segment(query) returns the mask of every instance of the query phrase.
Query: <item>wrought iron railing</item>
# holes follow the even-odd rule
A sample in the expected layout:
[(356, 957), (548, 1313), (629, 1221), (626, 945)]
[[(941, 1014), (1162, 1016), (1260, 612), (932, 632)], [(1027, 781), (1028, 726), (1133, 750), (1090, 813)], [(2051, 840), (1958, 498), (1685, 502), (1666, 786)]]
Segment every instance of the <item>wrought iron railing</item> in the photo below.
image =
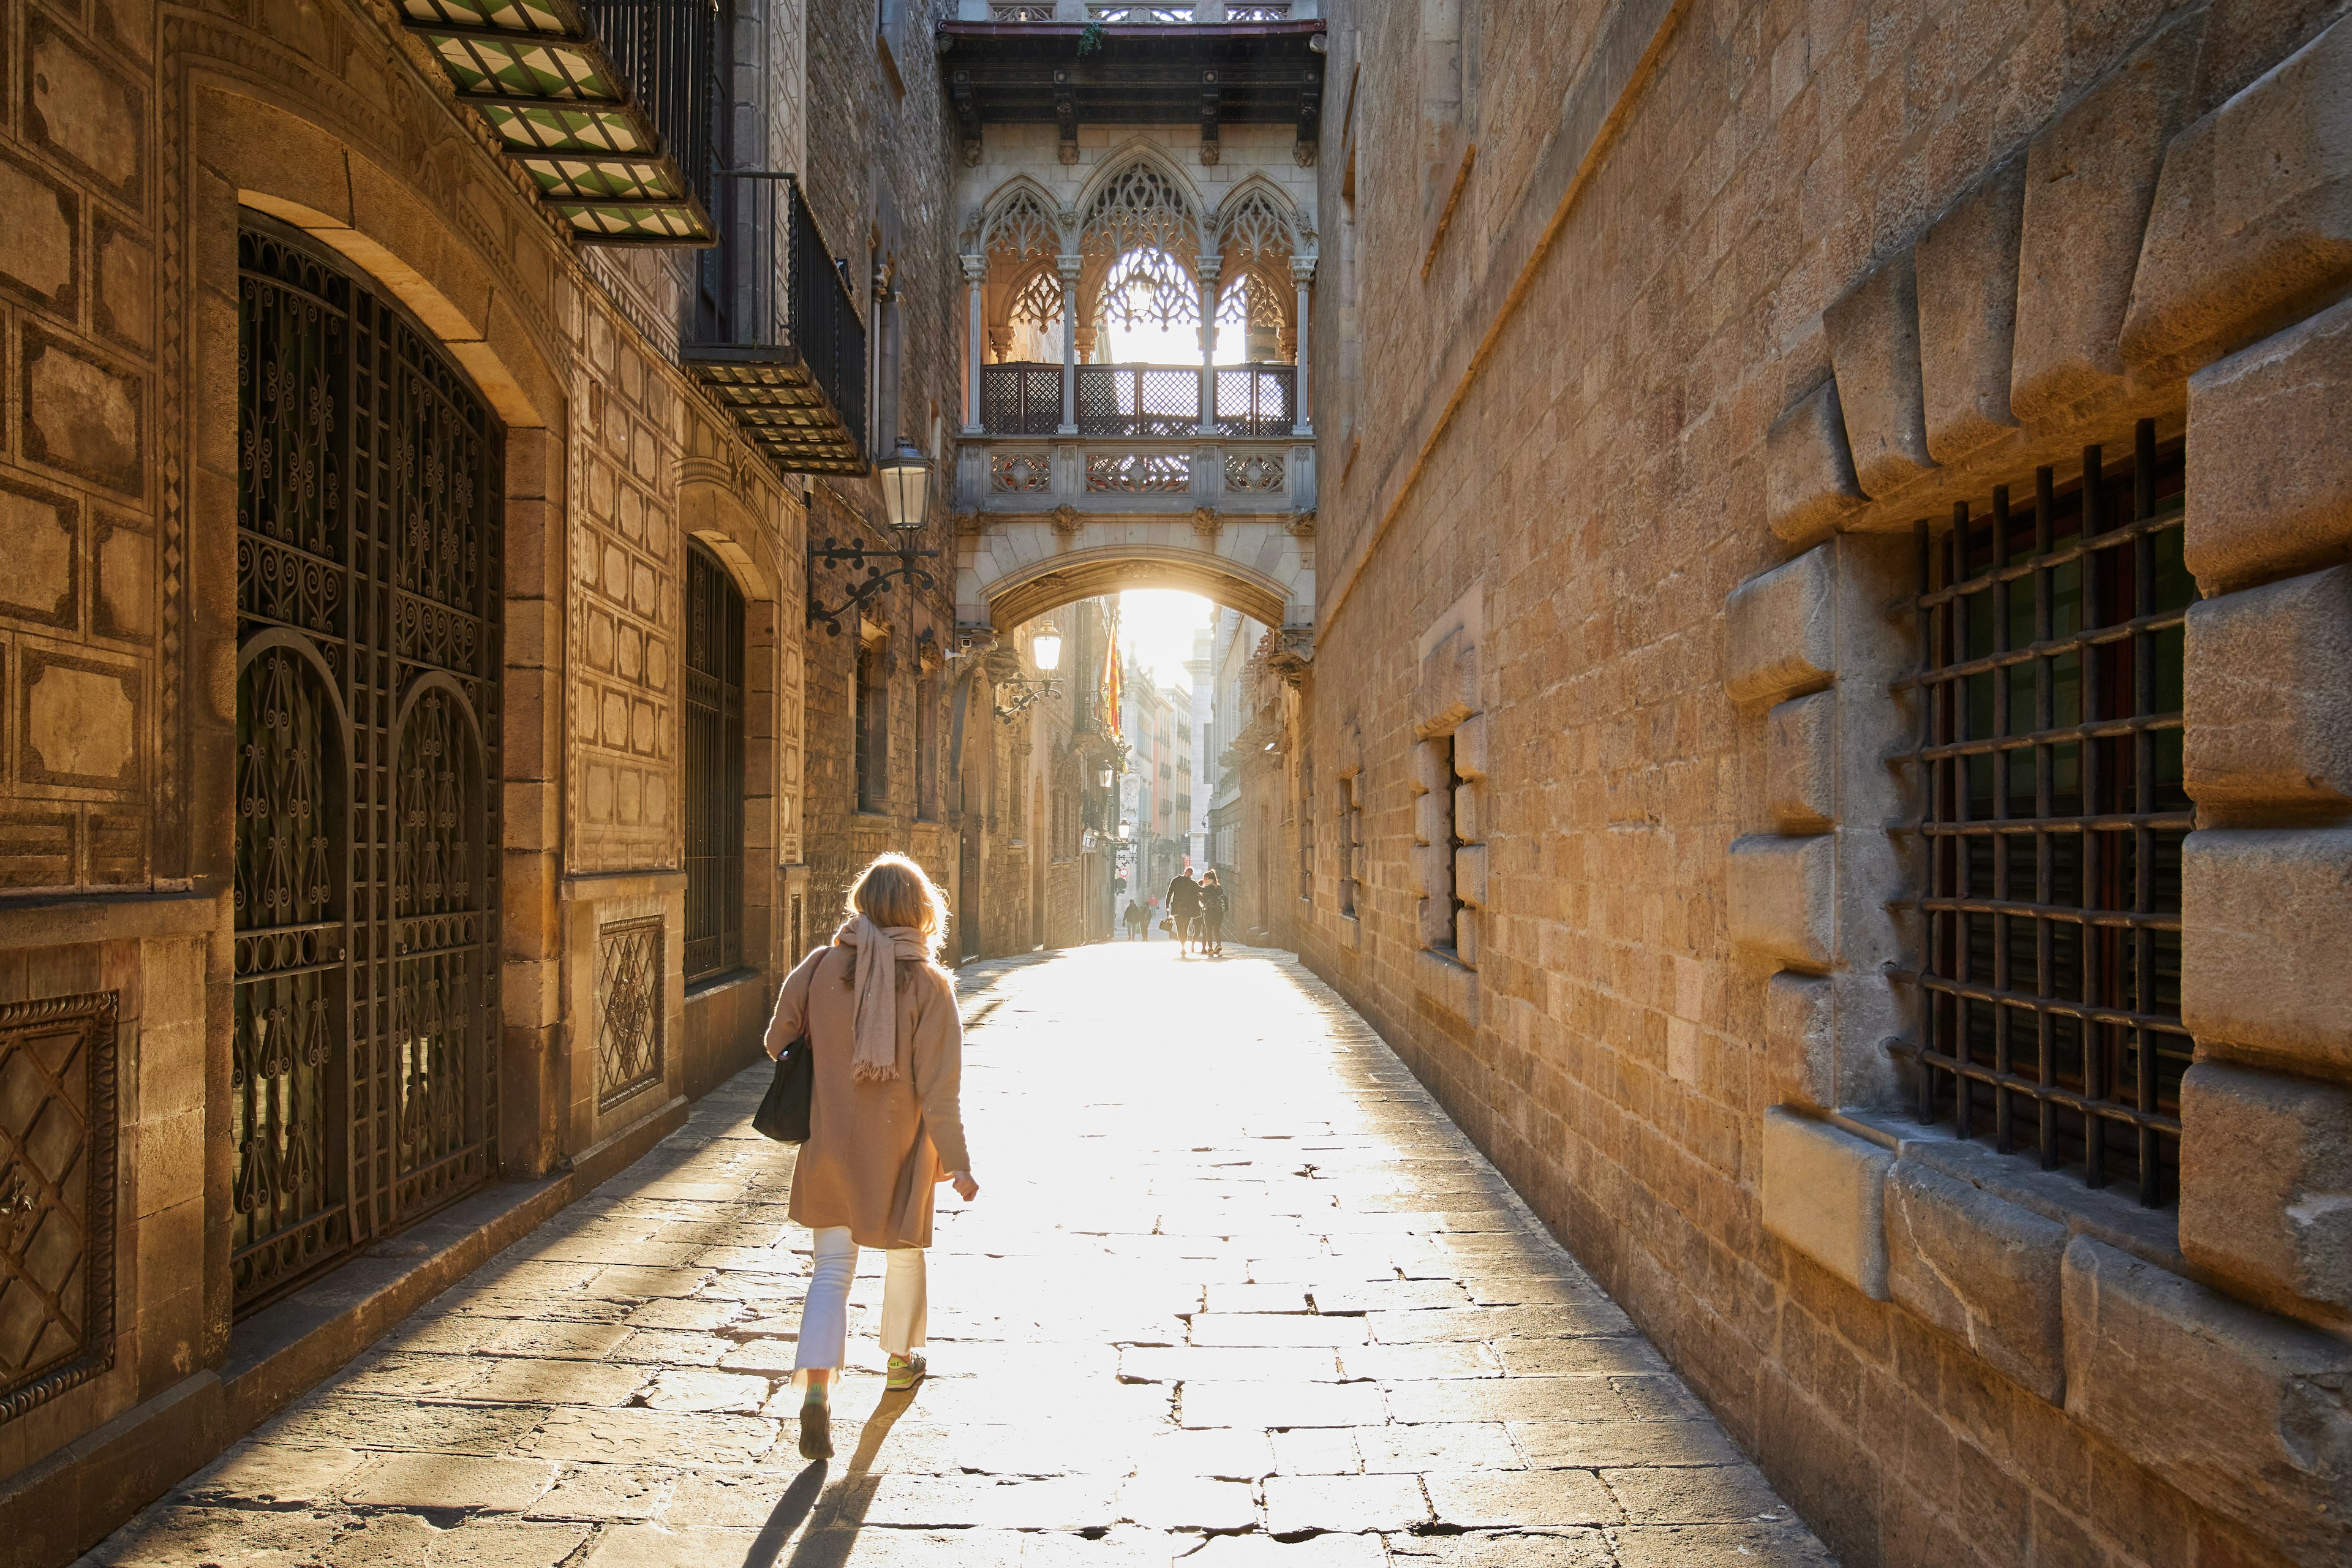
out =
[(709, 209), (714, 127), (718, 111), (718, 8), (712, 0), (578, 0), (581, 13), (598, 37), (635, 103), (658, 138), (657, 146), (678, 169), (691, 195)]
[(1259, 437), (1291, 434), (1297, 419), (1297, 371), (1293, 364), (1255, 363), (1237, 366), (1220, 366), (1215, 374), (1215, 412), (1218, 433), (1227, 436)]
[[(1200, 433), (1201, 371), (1192, 366), (1121, 364), (1076, 366), (1075, 399), (1077, 431), (1086, 436), (1178, 437)], [(1298, 416), (1296, 367), (1286, 363), (1217, 366), (1214, 371), (1214, 435), (1244, 437), (1286, 437), (1294, 431)], [(991, 436), (1045, 436), (1059, 430), (1062, 412), (1062, 366), (1044, 362), (1017, 362), (981, 367), (981, 427)]]
[(1062, 366), (1052, 363), (1015, 362), (982, 366), (981, 391), (982, 428), (992, 435), (1051, 435), (1059, 428), (1062, 408)]
[(862, 474), (866, 465), (862, 437), (866, 416), (866, 327), (794, 175), (770, 172), (722, 172), (714, 176), (724, 238), (716, 286), (684, 358), (789, 470)]
[(1076, 370), (1076, 424), (1081, 434), (1092, 436), (1156, 437), (1196, 434), (1200, 425), (1201, 374), (1199, 368), (1142, 365), (1080, 365)]

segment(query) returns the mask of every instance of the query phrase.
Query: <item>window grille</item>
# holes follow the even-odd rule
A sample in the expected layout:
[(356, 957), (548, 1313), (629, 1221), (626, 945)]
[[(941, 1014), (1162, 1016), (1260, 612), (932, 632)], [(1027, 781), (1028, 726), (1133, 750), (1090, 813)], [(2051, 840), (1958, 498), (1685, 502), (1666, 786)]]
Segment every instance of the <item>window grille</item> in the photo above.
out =
[[(1199, 428), (1201, 374), (1197, 368), (1129, 365), (1081, 365), (1076, 371), (1076, 417), (1080, 433), (1097, 436), (1160, 437), (1193, 435)], [(1057, 411), (1059, 389), (1055, 388)]]
[(2078, 476), (2062, 486), (2045, 467), (2021, 509), (2000, 488), (1984, 515), (1960, 506), (1940, 537), (1918, 524), (1920, 673), (1901, 684), (1919, 695), (1922, 896), (1910, 901), (1920, 932), (1918, 1040), (1896, 1048), (1916, 1065), (1917, 1115), (2079, 1173), (2094, 1187), (2129, 1182), (2152, 1207), (2178, 1195), (2179, 1086), (2192, 1047), (2179, 1023), (2181, 842), (2193, 824), (2182, 760), (2183, 624), (2197, 589), (2182, 561), (2180, 443), (2158, 444), (2152, 422), (2140, 422), (2130, 458), (2109, 465), (2097, 447), (2086, 448)]
[(991, 436), (1051, 435), (1059, 428), (1062, 407), (1061, 366), (1034, 361), (982, 366), (982, 423)]
[(992, 4), (991, 7), (991, 20), (996, 22), (1050, 22), (1055, 19), (1056, 6), (1049, 0), (1043, 3)]
[(1304, 900), (1311, 900), (1313, 894), (1313, 868), (1315, 844), (1313, 765), (1310, 758), (1302, 760), (1298, 799), (1297, 864), (1298, 897)]
[(1296, 367), (1288, 364), (1260, 363), (1220, 368), (1215, 373), (1216, 424), (1220, 432), (1228, 437), (1259, 437), (1291, 434), (1296, 416)]
[(743, 961), (745, 731), (744, 602), (731, 577), (713, 554), (698, 543), (690, 543), (688, 557), (685, 717), (685, 868), (687, 874), (683, 973), (687, 984), (741, 967)]
[(854, 759), (856, 807), (860, 812), (879, 813), (887, 809), (887, 683), (884, 647), (878, 639), (860, 642), (856, 662), (854, 710), (855, 735)]
[(1454, 737), (1450, 733), (1435, 739), (1440, 766), (1439, 774), (1445, 795), (1441, 812), (1444, 822), (1447, 912), (1444, 947), (1454, 955), (1460, 952), (1465, 904), (1459, 896), (1459, 853), (1466, 845), (1460, 832), (1460, 811), (1465, 781), (1456, 770)]
[(1360, 775), (1344, 775), (1339, 781), (1339, 806), (1337, 835), (1339, 857), (1338, 888), (1339, 913), (1351, 918), (1357, 914), (1358, 885), (1358, 857), (1360, 839), (1360, 816), (1358, 805)]

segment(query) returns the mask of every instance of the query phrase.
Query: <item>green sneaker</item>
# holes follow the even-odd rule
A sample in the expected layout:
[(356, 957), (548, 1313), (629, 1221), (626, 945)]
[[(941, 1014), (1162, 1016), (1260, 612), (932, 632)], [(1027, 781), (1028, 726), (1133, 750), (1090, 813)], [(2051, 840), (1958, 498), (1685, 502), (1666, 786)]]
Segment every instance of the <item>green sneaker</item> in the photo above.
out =
[(927, 1373), (927, 1362), (921, 1355), (911, 1354), (904, 1357), (893, 1355), (888, 1358), (886, 1385), (886, 1391), (894, 1393), (909, 1391), (923, 1380)]
[(811, 1461), (831, 1459), (835, 1452), (830, 1436), (830, 1406), (821, 1401), (803, 1404), (801, 1413), (799, 1452), (803, 1458)]

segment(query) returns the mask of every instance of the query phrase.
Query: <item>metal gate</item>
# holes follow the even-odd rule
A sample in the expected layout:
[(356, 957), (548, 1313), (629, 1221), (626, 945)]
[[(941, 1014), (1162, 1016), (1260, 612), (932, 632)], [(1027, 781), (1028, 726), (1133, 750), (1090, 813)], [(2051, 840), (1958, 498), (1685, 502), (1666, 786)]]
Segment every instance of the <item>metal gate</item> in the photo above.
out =
[(290, 230), (248, 214), (240, 240), (238, 660), (235, 855), (235, 1002), (232, 1062), (233, 1272), (237, 1310), (247, 1311), (485, 1181), (495, 1166), (499, 877), (499, 696), (503, 431), (479, 395), (410, 317)]

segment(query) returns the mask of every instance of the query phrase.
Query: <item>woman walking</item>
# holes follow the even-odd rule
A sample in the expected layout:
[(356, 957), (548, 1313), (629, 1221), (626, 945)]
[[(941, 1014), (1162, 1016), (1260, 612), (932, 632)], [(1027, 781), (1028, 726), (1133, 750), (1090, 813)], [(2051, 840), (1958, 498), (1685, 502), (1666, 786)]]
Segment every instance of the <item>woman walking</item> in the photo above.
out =
[(931, 1239), (934, 1186), (950, 1181), (967, 1202), (976, 1197), (960, 1113), (961, 1034), (952, 980), (935, 962), (947, 925), (945, 900), (918, 865), (900, 855), (883, 855), (868, 865), (849, 892), (845, 920), (828, 945), (809, 954), (784, 981), (765, 1040), (772, 1058), (804, 1034), (814, 1052), (814, 1081), (809, 1139), (801, 1146), (793, 1173), (788, 1215), (814, 1231), (814, 1264), (801, 1321), (794, 1377), (803, 1391), (799, 1452), (808, 1460), (831, 1458), (828, 1394), (845, 1357), (847, 1298), (861, 1246), (885, 1251), (886, 1280), (879, 1338), (887, 1357), (887, 1389), (911, 1390), (925, 1373), (927, 1294), (924, 1250)]
[(1202, 949), (1214, 955), (1223, 955), (1223, 933), (1228, 910), (1227, 896), (1213, 868), (1204, 873), (1200, 891)]

